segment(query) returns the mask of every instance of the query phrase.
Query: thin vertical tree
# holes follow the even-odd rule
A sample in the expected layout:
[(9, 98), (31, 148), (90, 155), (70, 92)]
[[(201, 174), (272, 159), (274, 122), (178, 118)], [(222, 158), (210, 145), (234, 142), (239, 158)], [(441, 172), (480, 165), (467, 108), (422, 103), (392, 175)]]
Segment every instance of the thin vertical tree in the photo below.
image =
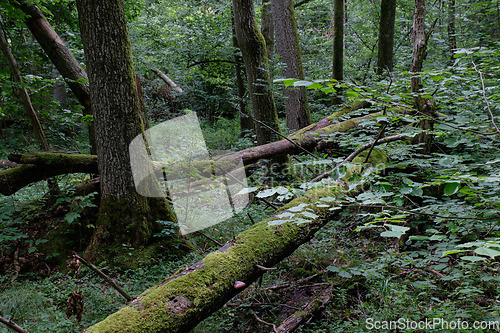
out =
[[(269, 0), (262, 0), (261, 21), (261, 32), (264, 37), (266, 44), (266, 48), (269, 65), (273, 64), (274, 55), (275, 33), (274, 23), (273, 21), (271, 1)], [(270, 76), (272, 80), (272, 75), (270, 75)]]
[(256, 21), (254, 8), (252, 0), (233, 0), (233, 10), (235, 29), (237, 39), (245, 64), (247, 80), (247, 84), (255, 122), (257, 142), (260, 145), (274, 141), (280, 138), (280, 131), (278, 123), (278, 118), (271, 87), (268, 62), (265, 39), (259, 29)]
[(447, 1), (448, 5), (448, 24), (447, 28), (448, 36), (448, 48), (450, 56), (450, 60), (452, 64), (454, 60), (454, 51), (456, 50), (457, 46), (456, 38), (455, 15), (455, 0), (449, 0)]
[(413, 54), (411, 69), (412, 74), (411, 81), (411, 90), (414, 96), (414, 101), (415, 107), (419, 112), (422, 117), (418, 125), (422, 130), (415, 142), (423, 145), (422, 153), (426, 154), (430, 153), (433, 137), (428, 131), (432, 131), (434, 122), (433, 117), (435, 112), (433, 102), (429, 99), (422, 96), (423, 85), (420, 73), (422, 72), (423, 65), (426, 55), (426, 49), (429, 38), (433, 30), (434, 24), (426, 34), (425, 29), (425, 0), (415, 0), (414, 19), (412, 30)]
[(386, 70), (390, 72), (393, 70), (393, 58), (394, 36), (395, 23), (396, 5), (396, 0), (381, 0), (381, 11), (379, 27), (378, 56), (377, 68), (376, 72), (379, 76)]
[[(276, 36), (276, 46), (277, 52), (280, 57), (280, 61), (284, 66), (282, 73), (285, 78), (291, 78), (303, 80), (305, 77), (301, 57), (297, 27), (294, 10), (293, 0), (272, 0), (272, 13)], [(311, 123), (309, 107), (307, 99), (306, 87), (302, 87), (295, 89), (292, 87), (285, 87), (284, 93), (285, 97), (285, 110), (287, 122), (287, 126), (290, 131), (295, 131), (307, 126)]]
[[(345, 19), (344, 4), (344, 0), (334, 0), (334, 7), (333, 30), (333, 79), (340, 83), (343, 81), (343, 72), (344, 50), (344, 25)], [(342, 104), (342, 97), (341, 99), (342, 92), (341, 88), (337, 86), (336, 88), (337, 92), (333, 98), (333, 105)]]

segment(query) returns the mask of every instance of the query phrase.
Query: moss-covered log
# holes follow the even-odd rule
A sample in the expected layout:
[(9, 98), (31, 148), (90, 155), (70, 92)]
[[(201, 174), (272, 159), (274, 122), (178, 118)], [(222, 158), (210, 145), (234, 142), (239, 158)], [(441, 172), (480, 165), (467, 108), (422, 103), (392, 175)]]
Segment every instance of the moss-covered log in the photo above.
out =
[[(359, 123), (368, 118), (382, 114), (380, 113), (373, 113), (361, 117), (353, 118), (339, 122), (337, 119), (353, 110), (369, 107), (369, 103), (361, 103), (352, 108), (345, 108), (318, 122), (310, 125), (296, 132), (285, 139), (275, 142), (255, 147), (248, 148), (231, 154), (222, 156), (217, 159), (217, 163), (233, 162), (241, 158), (245, 165), (250, 165), (261, 159), (269, 159), (276, 156), (303, 152), (302, 149), (316, 149), (321, 150), (325, 148), (322, 139), (322, 135), (348, 131), (356, 127)], [(50, 153), (36, 153), (32, 154), (11, 154), (8, 160), (25, 165), (0, 172), (0, 194), (10, 195), (34, 182), (40, 181), (57, 175), (80, 172), (97, 174), (97, 158), (93, 155)], [(212, 170), (212, 165), (207, 161), (200, 161), (192, 165), (200, 170)], [(170, 170), (175, 174), (181, 174), (182, 169)], [(162, 165), (155, 163), (154, 168), (161, 171)], [(31, 167), (26, 167), (27, 163)]]
[[(202, 260), (179, 271), (156, 286), (146, 291), (120, 310), (85, 331), (89, 333), (118, 332), (187, 332), (253, 282), (266, 271), (259, 267), (271, 267), (293, 253), (297, 247), (312, 238), (315, 233), (327, 223), (337, 217), (339, 204), (336, 199), (341, 195), (355, 195), (362, 190), (358, 187), (348, 193), (341, 185), (311, 189), (302, 196), (290, 202), (271, 217), (255, 225), (218, 250), (209, 254)], [(386, 162), (386, 157), (377, 153), (377, 158), (370, 158), (369, 162), (373, 164)], [(361, 166), (352, 166), (349, 173), (361, 171)], [(353, 161), (360, 162), (364, 158), (358, 157)]]
[(58, 175), (72, 173), (97, 173), (97, 164), (96, 157), (91, 155), (69, 155), (49, 153), (39, 153), (41, 154), (17, 155), (8, 157), (23, 163), (28, 162), (28, 164), (23, 164), (17, 167), (5, 170), (0, 172), (0, 193), (4, 195), (9, 195), (13, 194), (24, 187), (36, 182), (50, 178)]
[[(239, 235), (234, 241), (211, 253), (201, 261), (185, 268), (156, 286), (146, 291), (129, 304), (99, 323), (89, 328), (84, 332), (142, 332), (187, 332), (245, 288), (234, 288), (239, 280), (248, 286), (265, 272), (256, 265), (271, 267), (292, 253), (298, 246), (307, 241), (323, 226), (336, 216), (327, 207), (317, 207), (316, 202), (326, 203), (318, 199), (325, 197), (336, 197), (341, 189), (336, 187), (309, 190), (306, 195), (295, 200), (274, 216), (256, 225)], [(308, 216), (317, 216), (314, 220), (297, 212), (297, 218), (307, 218), (311, 221), (307, 223), (282, 222), (283, 218), (280, 213), (305, 204), (310, 210)], [(336, 202), (328, 201), (333, 207)]]

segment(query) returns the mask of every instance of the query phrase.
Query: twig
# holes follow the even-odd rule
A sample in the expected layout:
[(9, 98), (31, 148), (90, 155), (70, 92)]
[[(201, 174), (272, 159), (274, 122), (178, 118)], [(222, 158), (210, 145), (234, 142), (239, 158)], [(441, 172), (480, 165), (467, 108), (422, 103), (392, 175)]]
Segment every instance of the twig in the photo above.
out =
[(202, 236), (208, 239), (218, 246), (221, 247), (224, 245), (206, 234), (200, 231), (197, 232), (197, 233)]
[(255, 312), (253, 312), (254, 315), (257, 321), (266, 325), (271, 326), (272, 326), (274, 332), (277, 333), (277, 329), (275, 325), (271, 323), (269, 323), (259, 318)]
[(474, 60), (472, 60), (472, 63), (475, 71), (479, 74), (481, 82), (482, 88), (482, 92), (483, 98), (486, 103), (487, 107), (488, 110), (490, 115), (491, 121), (497, 132), (498, 133), (500, 133), (500, 129), (498, 127), (495, 122), (493, 113), (491, 109), (491, 107), (486, 95), (484, 80), (482, 72), (478, 70)]
[(344, 160), (339, 164), (329, 171), (322, 174), (314, 178), (311, 182), (316, 182), (326, 177), (332, 173), (334, 171), (346, 163), (351, 161), (358, 155), (363, 151), (375, 145), (401, 140), (405, 139), (407, 136), (403, 134), (399, 134), (401, 135), (397, 135), (383, 138), (383, 139), (369, 143), (363, 145), (357, 149), (352, 153)]
[(375, 145), (377, 145), (377, 143), (384, 133), (385, 130), (388, 124), (389, 123), (385, 123), (379, 133), (376, 139), (371, 146), (369, 151), (363, 163), (367, 163)]
[(281, 137), (289, 142), (301, 150), (314, 158), (319, 158), (311, 152), (307, 150), (301, 146), (291, 140), (286, 136), (277, 131), (269, 126), (263, 122), (254, 118), (254, 117), (247, 115), (239, 111), (240, 115), (247, 116), (245, 117), (250, 117), (255, 122), (256, 122), (265, 127), (271, 131), (275, 134)]
[(279, 304), (273, 303), (252, 303), (252, 306), (261, 306), (265, 305), (280, 306), (296, 310), (298, 310), (302, 308), (291, 306), (286, 304), (278, 303)]
[(247, 212), (247, 216), (248, 216), (252, 223), (253, 224), (255, 224), (255, 221), (250, 214), (250, 213)]
[[(473, 217), (466, 217), (446, 216), (437, 214), (421, 212), (417, 212), (413, 210), (407, 209), (401, 207), (386, 205), (371, 205), (351, 204), (343, 204), (340, 206), (345, 207), (358, 207), (369, 208), (394, 209), (404, 211), (413, 214), (423, 215), (441, 218), (451, 219), (449, 218), (464, 220), (478, 220), (482, 221), (493, 220), (498, 219), (498, 217), (487, 218)], [(418, 207), (421, 208), (426, 208), (424, 207)]]
[(258, 265), (254, 265), (261, 270), (266, 271), (275, 270), (278, 268), (274, 267), (270, 267), (272, 268), (265, 267), (261, 265), (260, 265), (256, 264)]
[(124, 296), (128, 303), (129, 302), (133, 300), (133, 299), (128, 293), (109, 277), (105, 274), (102, 271), (82, 257), (75, 253), (73, 253), (73, 257), (77, 258), (79, 260), (100, 276), (106, 281), (123, 296)]
[(19, 326), (10, 319), (5, 319), (7, 318), (0, 317), (0, 322), (4, 324), (16, 332), (23, 333), (27, 333), (29, 332), (23, 329), (23, 328)]

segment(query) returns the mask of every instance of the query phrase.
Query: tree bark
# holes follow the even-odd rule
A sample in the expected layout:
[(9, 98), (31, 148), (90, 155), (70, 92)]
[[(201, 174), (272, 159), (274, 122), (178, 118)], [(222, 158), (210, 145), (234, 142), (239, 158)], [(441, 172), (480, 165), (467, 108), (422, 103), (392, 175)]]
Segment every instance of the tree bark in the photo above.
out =
[(455, 0), (448, 0), (448, 25), (447, 29), (448, 33), (448, 47), (450, 55), (450, 64), (453, 64), (454, 60), (455, 60), (454, 55), (454, 53), (457, 47), (456, 39), (455, 16)]
[[(262, 0), (261, 21), (261, 32), (264, 37), (265, 41), (268, 60), (270, 67), (273, 63), (274, 56), (275, 26), (273, 20), (272, 9), (272, 5), (270, 0)], [(270, 72), (270, 78), (272, 81), (272, 75)]]
[(257, 139), (257, 143), (260, 145), (278, 140), (280, 129), (278, 123), (278, 118), (271, 87), (265, 40), (256, 23), (253, 2), (252, 0), (233, 0), (233, 10), (236, 36), (240, 47), (245, 65), (247, 77), (247, 83), (254, 116)]
[[(344, 0), (334, 0), (333, 37), (333, 79), (338, 81), (340, 84), (343, 80), (343, 69), (344, 47), (344, 21), (345, 17), (344, 10)], [(337, 92), (333, 98), (333, 104), (337, 105), (342, 103), (342, 91), (341, 87), (336, 87)]]
[[(285, 65), (282, 74), (285, 78), (292, 78), (304, 80), (305, 78), (301, 57), (298, 35), (293, 3), (293, 0), (271, 0), (272, 8), (273, 21), (276, 33), (276, 44), (277, 52), (280, 57), (280, 61)], [(284, 88), (285, 104), (285, 110), (288, 128), (291, 132), (307, 126), (311, 123), (309, 107), (307, 99), (306, 87), (299, 87), (297, 90), (292, 87)]]
[(386, 70), (391, 73), (393, 69), (393, 57), (394, 35), (394, 31), (396, 8), (396, 0), (381, 0), (381, 13), (379, 27), (378, 53), (377, 74), (380, 75)]
[(422, 71), (424, 61), (426, 57), (426, 48), (429, 36), (432, 32), (432, 28), (427, 34), (425, 31), (425, 0), (415, 0), (414, 20), (412, 32), (413, 46), (413, 56), (411, 68), (412, 75), (411, 80), (411, 90), (415, 97), (414, 98), (415, 108), (424, 115), (424, 117), (419, 121), (419, 126), (422, 130), (418, 137), (416, 142), (422, 145), (421, 153), (429, 154), (431, 150), (433, 135), (427, 132), (433, 130), (433, 120), (425, 116), (426, 115), (433, 117), (435, 112), (432, 101), (427, 98), (422, 97), (421, 93), (422, 93), (423, 86), (420, 74)]
[[(161, 215), (171, 221), (175, 221), (175, 217), (164, 199), (149, 199), (138, 194), (135, 188), (130, 161), (129, 145), (135, 137), (144, 133), (144, 127), (140, 115), (140, 107), (135, 79), (130, 43), (122, 0), (99, 1), (95, 0), (78, 0), (77, 5), (82, 39), (84, 47), (89, 79), (91, 102), (95, 112), (95, 119), (98, 165), (101, 182), (101, 195), (100, 212), (95, 231), (85, 253), (87, 257), (98, 260), (111, 257), (122, 252), (124, 243), (137, 248), (144, 247), (159, 227), (155, 221)], [(156, 182), (150, 180), (150, 186), (158, 186)], [(146, 164), (148, 156), (142, 156)]]
[(240, 136), (242, 137), (249, 134), (255, 133), (255, 125), (253, 120), (252, 115), (251, 109), (248, 108), (248, 104), (246, 96), (247, 91), (245, 86), (244, 77), (244, 68), (242, 67), (243, 61), (237, 39), (234, 26), (234, 18), (232, 24), (233, 34), (232, 38), (234, 50), (235, 67), (236, 79), (236, 83), (238, 91), (238, 102), (240, 114)]

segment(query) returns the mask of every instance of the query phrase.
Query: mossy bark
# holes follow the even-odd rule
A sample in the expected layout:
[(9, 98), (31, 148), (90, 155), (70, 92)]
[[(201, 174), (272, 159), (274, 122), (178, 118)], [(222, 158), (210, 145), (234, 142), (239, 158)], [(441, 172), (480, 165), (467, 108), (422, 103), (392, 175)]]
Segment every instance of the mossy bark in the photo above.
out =
[[(282, 73), (285, 78), (291, 78), (304, 80), (305, 78), (302, 62), (296, 21), (293, 4), (293, 0), (281, 0), (279, 1), (272, 1), (272, 12), (276, 35), (276, 43), (277, 53), (280, 57), (280, 62), (284, 64), (284, 68)], [(289, 87), (284, 88), (285, 104), (285, 108), (288, 130), (294, 131), (307, 126), (311, 123), (309, 107), (307, 98), (306, 87), (300, 87), (298, 88)]]
[[(255, 225), (218, 250), (209, 254), (201, 261), (181, 270), (158, 285), (146, 291), (129, 304), (99, 323), (89, 328), (85, 332), (101, 333), (106, 332), (187, 332), (245, 288), (235, 288), (235, 281), (243, 281), (247, 286), (264, 273), (257, 265), (271, 267), (292, 253), (298, 246), (307, 241), (323, 226), (337, 216), (329, 209), (338, 204), (333, 201), (320, 201), (324, 197), (336, 197), (341, 193), (345, 194), (345, 190), (340, 186), (310, 189), (305, 195), (294, 200), (278, 211), (274, 216)], [(305, 216), (300, 213), (295, 213), (295, 217), (309, 219), (308, 223), (296, 223), (292, 221), (283, 221), (281, 214), (301, 204), (306, 204), (310, 212), (316, 214), (315, 218)], [(360, 191), (359, 188), (352, 191)]]
[[(175, 221), (174, 216), (170, 209), (165, 204), (163, 212), (153, 211), (150, 206), (150, 200), (138, 194), (135, 188), (130, 160), (129, 144), (135, 137), (144, 133), (144, 125), (141, 118), (140, 102), (138, 97), (130, 43), (122, 0), (99, 1), (95, 0), (78, 0), (77, 4), (81, 33), (85, 51), (90, 87), (91, 102), (95, 111), (95, 120), (98, 166), (101, 183), (101, 197), (100, 212), (93, 237), (85, 253), (88, 258), (98, 260), (108, 258), (126, 250), (121, 244), (136, 248), (147, 246), (152, 235), (158, 227), (155, 221), (160, 213), (167, 214), (162, 218)], [(147, 164), (148, 157), (143, 155), (144, 167), (152, 170), (152, 166)], [(153, 180), (151, 186), (159, 185)]]
[(258, 145), (260, 145), (279, 140), (281, 138), (275, 133), (280, 131), (277, 113), (272, 92), (269, 71), (265, 39), (260, 31), (256, 21), (253, 3), (251, 0), (233, 0), (233, 10), (235, 30), (238, 43), (241, 50), (246, 69), (248, 89), (253, 111), (253, 115), (256, 121), (255, 125)]

